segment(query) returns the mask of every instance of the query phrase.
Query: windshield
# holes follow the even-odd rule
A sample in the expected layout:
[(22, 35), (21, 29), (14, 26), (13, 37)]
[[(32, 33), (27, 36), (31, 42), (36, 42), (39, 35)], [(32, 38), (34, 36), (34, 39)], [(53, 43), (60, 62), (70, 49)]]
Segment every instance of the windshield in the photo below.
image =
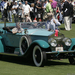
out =
[(25, 28), (29, 29), (40, 28), (46, 29), (46, 24), (45, 26), (46, 22), (21, 22), (20, 25), (21, 23), (21, 28)]

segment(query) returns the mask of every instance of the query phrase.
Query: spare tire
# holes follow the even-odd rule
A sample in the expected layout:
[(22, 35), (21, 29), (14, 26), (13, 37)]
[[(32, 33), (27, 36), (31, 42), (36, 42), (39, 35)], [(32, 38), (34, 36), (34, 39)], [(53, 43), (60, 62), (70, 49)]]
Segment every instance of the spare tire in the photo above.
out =
[(26, 35), (21, 37), (19, 46), (20, 50), (20, 54), (23, 55), (25, 54), (27, 49), (30, 45), (32, 41), (30, 37), (31, 36)]

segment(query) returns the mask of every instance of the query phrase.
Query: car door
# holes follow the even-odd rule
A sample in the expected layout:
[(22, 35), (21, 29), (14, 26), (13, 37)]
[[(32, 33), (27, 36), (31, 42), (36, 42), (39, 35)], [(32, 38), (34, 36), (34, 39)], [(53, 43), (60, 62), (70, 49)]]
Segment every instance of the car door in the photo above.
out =
[(3, 35), (4, 42), (6, 46), (17, 47), (19, 47), (19, 43), (21, 35), (20, 35), (16, 33), (17, 34), (7, 33)]

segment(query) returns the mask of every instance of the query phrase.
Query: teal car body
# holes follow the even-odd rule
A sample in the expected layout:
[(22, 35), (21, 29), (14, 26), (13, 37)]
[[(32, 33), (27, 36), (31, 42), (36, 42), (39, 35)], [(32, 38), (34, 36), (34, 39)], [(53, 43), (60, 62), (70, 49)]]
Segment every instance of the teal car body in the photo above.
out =
[(21, 25), (20, 25), (24, 30), (23, 32), (19, 33), (17, 33), (15, 34), (9, 32), (8, 29), (3, 29), (6, 28), (10, 28), (10, 31), (12, 32), (12, 28), (16, 27), (16, 23), (6, 23), (6, 25), (2, 24), (0, 24), (0, 54), (11, 54), (19, 56), (30, 57), (32, 57), (35, 65), (38, 66), (44, 66), (44, 64), (46, 60), (46, 59), (50, 59), (57, 58), (55, 59), (62, 58), (68, 58), (70, 62), (70, 63), (74, 63), (71, 60), (71, 58), (75, 57), (75, 49), (74, 51), (75, 43), (75, 38), (70, 39), (65, 37), (62, 33), (58, 32), (58, 36), (55, 36), (55, 32), (53, 31), (48, 31), (45, 26), (45, 23), (41, 22), (42, 23), (37, 23), (37, 27), (32, 26), (34, 25), (33, 21), (32, 23), (21, 23)]

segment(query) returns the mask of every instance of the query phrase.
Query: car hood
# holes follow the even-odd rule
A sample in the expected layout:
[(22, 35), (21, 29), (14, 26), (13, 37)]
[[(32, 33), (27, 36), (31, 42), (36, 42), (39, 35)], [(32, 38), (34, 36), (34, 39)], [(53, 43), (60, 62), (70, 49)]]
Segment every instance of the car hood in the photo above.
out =
[[(27, 29), (27, 34), (30, 35), (35, 35), (44, 36), (48, 36), (53, 34), (54, 32), (46, 30), (47, 29)], [(24, 31), (23, 33), (25, 34)]]

